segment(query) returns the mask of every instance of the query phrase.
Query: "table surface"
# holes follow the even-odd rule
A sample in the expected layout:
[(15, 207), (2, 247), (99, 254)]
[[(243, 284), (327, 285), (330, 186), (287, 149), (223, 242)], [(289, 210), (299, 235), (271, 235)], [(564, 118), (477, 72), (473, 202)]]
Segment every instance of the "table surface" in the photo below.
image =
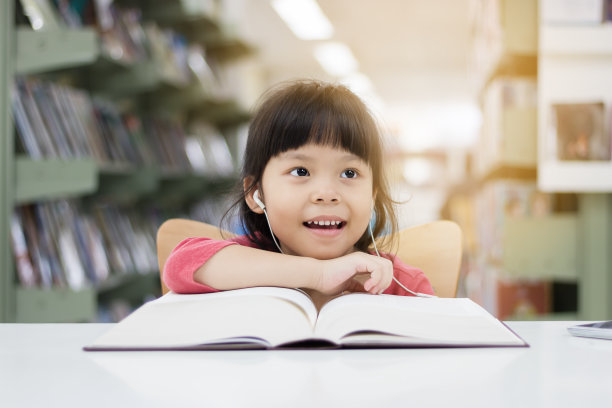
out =
[(80, 350), (112, 326), (107, 324), (0, 324), (0, 404), (4, 407), (72, 406), (105, 407), (118, 404), (122, 406), (247, 406), (251, 407), (298, 406), (368, 406), (527, 407), (609, 407), (612, 381), (612, 341), (573, 337), (565, 329), (579, 322), (508, 322), (509, 326), (531, 345), (527, 348), (320, 350), (126, 352), (85, 352)]

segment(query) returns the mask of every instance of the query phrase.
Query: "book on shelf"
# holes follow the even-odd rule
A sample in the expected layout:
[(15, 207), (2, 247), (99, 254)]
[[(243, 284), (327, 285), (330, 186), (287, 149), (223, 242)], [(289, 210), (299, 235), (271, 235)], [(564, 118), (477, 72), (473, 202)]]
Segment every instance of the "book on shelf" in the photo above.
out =
[(183, 126), (178, 120), (167, 118), (161, 118), (143, 117), (143, 125), (144, 131), (148, 138), (151, 149), (156, 160), (162, 169), (172, 172), (188, 172), (191, 168), (187, 154), (186, 147), (186, 138)]
[(57, 200), (53, 201), (16, 207), (11, 222), (11, 239), (13, 254), (17, 268), (17, 279), (22, 287), (39, 287), (43, 288), (66, 287), (77, 290), (92, 286), (97, 286), (113, 275), (124, 275), (134, 273), (149, 273), (157, 268), (157, 260), (155, 246), (155, 234), (160, 221), (155, 218), (155, 214), (143, 214), (109, 205), (103, 206), (96, 206), (88, 212), (79, 207), (77, 202), (70, 200)]
[(16, 81), (12, 86), (11, 95), (11, 99), (13, 116), (18, 135), (17, 142), (18, 149), (26, 153), (30, 157), (34, 159), (38, 159), (42, 158), (44, 154), (42, 148), (38, 143), (35, 137), (35, 132), (31, 123), (27, 115), (27, 111), (22, 98), (21, 93), (17, 88), (18, 84)]
[(551, 282), (546, 280), (540, 280), (532, 279), (528, 280), (514, 279), (499, 279), (497, 282), (497, 311), (496, 315), (501, 319), (528, 320), (532, 320), (538, 317), (552, 312), (551, 307)]
[(49, 259), (50, 255), (46, 248), (41, 243), (41, 234), (38, 233), (34, 213), (32, 206), (23, 206), (15, 209), (15, 212), (19, 215), (18, 219), (22, 224), (22, 228), (25, 234), (26, 241), (34, 269), (36, 278), (37, 286), (44, 288), (49, 288), (53, 286), (52, 267)]
[(145, 60), (149, 58), (149, 46), (142, 23), (142, 13), (140, 9), (136, 8), (122, 8), (110, 2), (104, 2), (96, 1), (96, 26), (100, 34), (102, 46), (105, 53), (113, 59), (126, 63), (132, 63)]
[(217, 75), (213, 69), (213, 67), (207, 58), (204, 48), (199, 44), (190, 44), (188, 50), (188, 67), (193, 76), (194, 80), (199, 86), (203, 90), (212, 96), (218, 96), (219, 92), (218, 87), (219, 87)]
[[(31, 81), (25, 80), (21, 78), (16, 78), (16, 94), (14, 100), (15, 104), (21, 102), (26, 114), (24, 118), (29, 124), (29, 128), (34, 132), (32, 134), (24, 135), (20, 134), (23, 145), (28, 146), (27, 138), (33, 138), (39, 147), (43, 157), (51, 158), (59, 157), (58, 150), (49, 133), (46, 127), (32, 91), (33, 86)], [(27, 127), (17, 123), (18, 132)]]
[(227, 143), (225, 139), (217, 129), (209, 123), (200, 121), (193, 124), (190, 128), (190, 135), (186, 138), (185, 145), (185, 150), (191, 167), (195, 173), (211, 176), (230, 176), (234, 171), (234, 166), (232, 156)]
[(84, 349), (88, 351), (143, 350), (251, 349), (328, 347), (332, 348), (405, 347), (526, 347), (527, 343), (476, 303), (467, 298), (425, 298), (355, 293), (337, 297), (323, 305), (319, 312), (310, 297), (302, 290), (273, 287), (256, 287), (216, 293), (188, 295), (170, 293), (143, 305)]
[(612, 133), (606, 128), (605, 107), (604, 102), (594, 102), (590, 103), (558, 103), (552, 105), (551, 142), (556, 148), (556, 159), (563, 161), (608, 161), (612, 159), (611, 143)]
[(18, 212), (14, 212), (11, 218), (11, 241), (13, 252), (15, 257), (15, 261), (19, 282), (24, 287), (35, 287), (37, 283), (36, 273), (32, 264), (22, 225), (21, 216)]
[(46, 30), (55, 30), (60, 29), (62, 25), (56, 9), (50, 0), (20, 0), (18, 3), (18, 9), (27, 19), (34, 30), (39, 30), (44, 28)]
[[(122, 112), (116, 104), (100, 98), (93, 98), (86, 91), (27, 77), (17, 77), (12, 90), (12, 110), (18, 137), (18, 149), (33, 159), (54, 158), (68, 159), (79, 158), (91, 158), (101, 165), (112, 165), (116, 164), (134, 166), (157, 165), (164, 169), (176, 172), (189, 172), (191, 168), (186, 149), (185, 134), (182, 122), (176, 118), (140, 116), (129, 112)], [(227, 172), (227, 163), (231, 163), (229, 152), (218, 140), (220, 136), (212, 142), (216, 142), (215, 159), (223, 164), (217, 171)], [(211, 150), (208, 144), (204, 149)]]

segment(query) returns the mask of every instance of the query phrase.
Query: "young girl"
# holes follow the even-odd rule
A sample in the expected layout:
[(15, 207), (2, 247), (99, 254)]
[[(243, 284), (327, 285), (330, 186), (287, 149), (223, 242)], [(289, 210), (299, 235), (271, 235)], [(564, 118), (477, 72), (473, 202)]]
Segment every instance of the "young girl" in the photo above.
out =
[[(243, 166), (239, 215), (248, 235), (225, 240), (215, 240), (195, 237), (184, 240), (173, 251), (165, 264), (164, 281), (168, 288), (177, 293), (199, 293), (258, 286), (274, 286), (304, 289), (314, 297), (317, 304), (346, 291), (363, 291), (375, 294), (411, 295), (410, 291), (422, 294), (434, 294), (429, 281), (420, 270), (408, 266), (392, 255), (377, 256), (378, 249), (369, 247), (387, 226), (393, 234), (397, 228), (391, 200), (382, 167), (382, 144), (377, 126), (362, 101), (345, 87), (316, 81), (297, 81), (280, 87), (270, 92), (260, 105), (250, 125)], [(372, 217), (374, 221), (373, 231), (369, 227)]]

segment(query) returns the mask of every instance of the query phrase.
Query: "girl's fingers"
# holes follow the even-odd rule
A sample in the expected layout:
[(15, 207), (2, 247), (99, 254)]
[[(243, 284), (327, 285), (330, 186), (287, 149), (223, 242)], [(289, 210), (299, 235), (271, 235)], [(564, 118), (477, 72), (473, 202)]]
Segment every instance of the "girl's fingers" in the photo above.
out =
[(368, 286), (363, 285), (367, 291), (373, 294), (380, 294), (384, 292), (390, 285), (393, 277), (393, 272), (392, 265), (388, 263), (383, 262), (378, 265), (371, 274), (370, 279), (365, 283), (369, 283)]
[(364, 285), (364, 288), (369, 292), (373, 294), (377, 294), (379, 292), (380, 288), (381, 281), (383, 276), (382, 270), (380, 268), (376, 268), (370, 275), (370, 279), (368, 279)]

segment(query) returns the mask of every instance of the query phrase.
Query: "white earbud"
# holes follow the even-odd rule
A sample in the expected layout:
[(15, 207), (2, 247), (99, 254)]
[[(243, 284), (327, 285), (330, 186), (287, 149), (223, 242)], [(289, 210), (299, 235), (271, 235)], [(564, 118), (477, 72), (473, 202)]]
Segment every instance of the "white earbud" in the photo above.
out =
[(259, 190), (255, 190), (254, 195), (253, 193), (253, 198), (257, 205), (263, 210), (265, 210), (265, 205), (261, 200), (259, 196)]

